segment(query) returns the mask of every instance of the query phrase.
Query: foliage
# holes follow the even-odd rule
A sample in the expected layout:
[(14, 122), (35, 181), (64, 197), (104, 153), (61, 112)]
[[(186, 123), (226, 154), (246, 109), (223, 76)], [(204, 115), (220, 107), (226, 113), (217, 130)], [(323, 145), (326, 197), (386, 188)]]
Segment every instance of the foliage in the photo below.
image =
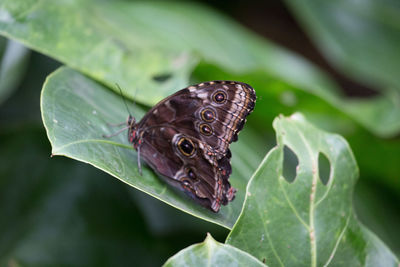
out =
[[(78, 0), (68, 1), (0, 0), (0, 34), (8, 38), (9, 46), (21, 47), (13, 39), (66, 65), (48, 76), (42, 88), (40, 110), (53, 155), (61, 155), (93, 165), (129, 185), (108, 181), (104, 174), (82, 164), (75, 165), (70, 161), (47, 160), (44, 155), (45, 147), (32, 145), (42, 132), (37, 130), (24, 141), (13, 135), (23, 132), (22, 123), (8, 123), (9, 112), (24, 106), (25, 114), (40, 107), (30, 107), (28, 93), (21, 93), (3, 104), (0, 116), (3, 126), (1, 160), (5, 163), (0, 170), (1, 218), (0, 263), (31, 265), (122, 265), (136, 257), (145, 265), (158, 265), (175, 251), (168, 250), (165, 239), (156, 251), (159, 259), (152, 258), (140, 244), (144, 239), (149, 248), (158, 240), (150, 233), (175, 233), (176, 229), (201, 234), (210, 231), (217, 237), (222, 231), (208, 223), (198, 227), (199, 221), (208, 221), (231, 230), (225, 244), (218, 243), (208, 235), (204, 243), (190, 246), (166, 261), (166, 266), (211, 262), (219, 266), (235, 262), (245, 265), (332, 265), (398, 266), (398, 260), (382, 241), (356, 219), (352, 204), (355, 181), (358, 176), (357, 159), (362, 179), (377, 181), (400, 199), (399, 160), (400, 140), (396, 137), (400, 131), (400, 108), (399, 81), (395, 71), (398, 57), (397, 49), (386, 49), (384, 58), (377, 59), (373, 51), (397, 46), (395, 13), (375, 13), (371, 6), (380, 6), (372, 1), (359, 10), (356, 3), (327, 5), (313, 1), (286, 1), (327, 56), (342, 72), (348, 72), (351, 76), (381, 89), (381, 94), (371, 98), (349, 98), (341, 94), (341, 89), (330, 76), (303, 58), (255, 35), (225, 16), (199, 4), (194, 3)], [(127, 113), (114, 83), (119, 83), (125, 96), (135, 101), (128, 108), (139, 120), (150, 106), (173, 92), (195, 82), (219, 79), (241, 80), (250, 84), (257, 90), (257, 105), (237, 143), (232, 144), (232, 183), (238, 190), (236, 200), (215, 214), (197, 205), (159, 180), (147, 166), (139, 176), (136, 164), (136, 154), (123, 135), (107, 139), (101, 137), (116, 130), (106, 124), (126, 121)], [(0, 73), (0, 102), (13, 92), (27, 65), (25, 48), (14, 49), (12, 61), (5, 47), (6, 39), (0, 39), (1, 66)], [(371, 216), (365, 204), (359, 204), (365, 223), (381, 234), (392, 248), (400, 250), (399, 242), (386, 233), (388, 228), (383, 228), (375, 216)], [(285, 179), (285, 147), (290, 148), (299, 164), (293, 182)], [(321, 181), (321, 154), (328, 158), (328, 179)], [(130, 190), (130, 186), (161, 200), (174, 208), (169, 208)], [(12, 163), (18, 161), (18, 154), (24, 155), (19, 162), (37, 171), (20, 173)], [(276, 147), (271, 128), (272, 121), (278, 138)], [(361, 35), (353, 35), (356, 26), (364, 30)], [(179, 249), (195, 241), (179, 242)], [(183, 211), (200, 219), (196, 220), (174, 209)], [(341, 137), (323, 130), (342, 134), (350, 144)], [(346, 32), (339, 24), (347, 20)], [(55, 252), (50, 256), (43, 255), (46, 250)], [(347, 12), (338, 16), (338, 7)], [(50, 225), (49, 217), (58, 218)], [(173, 220), (171, 214), (183, 219)], [(376, 35), (388, 37), (377, 40)]]
[(29, 54), (29, 50), (17, 42), (0, 37), (0, 104), (5, 101), (16, 87), (21, 79), (21, 76), (25, 73), (27, 59)]
[[(128, 184), (178, 208), (200, 217), (217, 223), (229, 228), (234, 224), (235, 220), (240, 212), (244, 197), (246, 184), (251, 175), (256, 168), (261, 159), (253, 155), (253, 151), (244, 143), (240, 143), (233, 147), (233, 153), (239, 155), (233, 160), (234, 174), (232, 178), (233, 184), (239, 189), (238, 200), (217, 214), (203, 208), (192, 201), (188, 201), (187, 197), (174, 191), (162, 181), (148, 168), (144, 169), (143, 175), (139, 174), (137, 165), (132, 163), (137, 162), (137, 156), (132, 147), (126, 141), (126, 135), (120, 135), (112, 139), (103, 138), (101, 134), (115, 131), (106, 124), (110, 121), (115, 122), (125, 121), (127, 113), (120, 96), (114, 94), (105, 88), (79, 73), (67, 68), (61, 68), (49, 77), (42, 91), (41, 106), (44, 124), (52, 145), (52, 155), (64, 155), (93, 165), (118, 178)], [(143, 116), (144, 110), (138, 107), (128, 107), (136, 118)], [(249, 141), (245, 143), (256, 143), (256, 139), (248, 135), (240, 137)]]
[[(227, 243), (244, 250), (274, 266), (326, 266), (330, 264), (335, 266), (343, 264), (353, 266), (375, 266), (385, 262), (384, 266), (396, 266), (398, 262), (390, 250), (367, 229), (357, 221), (353, 211), (352, 198), (355, 181), (358, 176), (358, 171), (354, 157), (346, 141), (338, 135), (330, 134), (313, 127), (299, 114), (295, 114), (290, 117), (279, 117), (274, 122), (274, 127), (277, 133), (278, 145), (269, 152), (250, 181), (247, 189), (245, 204), (238, 220), (227, 239)], [(295, 168), (297, 176), (293, 182), (289, 183), (282, 174), (284, 145), (290, 148), (298, 158), (299, 165)], [(327, 158), (330, 164), (327, 180), (322, 180), (320, 158), (324, 156)]]
[(398, 47), (400, 40), (400, 34), (398, 29), (400, 22), (398, 18), (399, 10), (398, 2), (389, 0), (377, 1), (363, 1), (361, 5), (355, 1), (340, 1), (330, 2), (313, 0), (309, 1), (286, 0), (288, 4), (303, 24), (330, 61), (335, 64), (344, 72), (363, 83), (370, 83), (379, 90), (400, 90), (400, 78), (398, 70), (400, 66), (400, 53)]
[(181, 251), (177, 254), (169, 259), (163, 266), (230, 266), (234, 265), (239, 266), (265, 266), (249, 254), (229, 245), (221, 244), (217, 242), (208, 234), (204, 242), (200, 244), (193, 245)]

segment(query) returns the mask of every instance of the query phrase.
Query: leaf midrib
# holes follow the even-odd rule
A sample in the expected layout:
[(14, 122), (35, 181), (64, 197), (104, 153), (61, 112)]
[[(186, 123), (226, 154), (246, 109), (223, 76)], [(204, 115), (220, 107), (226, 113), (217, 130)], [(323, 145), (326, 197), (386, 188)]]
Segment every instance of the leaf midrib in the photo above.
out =
[(69, 143), (68, 143), (59, 147), (52, 146), (55, 148), (53, 150), (53, 154), (55, 154), (59, 153), (69, 147), (74, 145), (86, 143), (104, 143), (113, 145), (127, 149), (133, 149), (131, 146), (119, 143), (112, 141), (100, 139), (84, 139), (76, 141)]

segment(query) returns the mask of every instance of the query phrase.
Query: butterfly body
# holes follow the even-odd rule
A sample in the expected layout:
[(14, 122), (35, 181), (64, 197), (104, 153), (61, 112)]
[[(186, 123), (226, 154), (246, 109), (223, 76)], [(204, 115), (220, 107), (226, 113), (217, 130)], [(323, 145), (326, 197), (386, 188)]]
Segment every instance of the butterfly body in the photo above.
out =
[(245, 83), (226, 81), (213, 81), (187, 87), (168, 97), (157, 104), (137, 123), (133, 117), (128, 118), (129, 133), (128, 138), (138, 152), (138, 156), (144, 159), (147, 164), (164, 178), (170, 184), (182, 190), (199, 203), (215, 212), (219, 211), (221, 204), (225, 205), (234, 199), (236, 190), (230, 184), (228, 179), (232, 171), (230, 163), (231, 153), (229, 149), (229, 144), (237, 140), (237, 136), (244, 124), (247, 116), (254, 108), (256, 97), (254, 89)]

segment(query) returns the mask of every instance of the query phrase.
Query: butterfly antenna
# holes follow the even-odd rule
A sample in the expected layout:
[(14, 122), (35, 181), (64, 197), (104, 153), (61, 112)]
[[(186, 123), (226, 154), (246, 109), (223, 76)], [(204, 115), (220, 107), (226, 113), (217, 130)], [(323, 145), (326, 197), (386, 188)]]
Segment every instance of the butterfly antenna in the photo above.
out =
[(121, 87), (116, 83), (117, 88), (118, 88), (123, 99), (123, 101), (129, 115), (132, 116), (131, 112), (130, 111), (126, 102), (126, 100), (122, 91)]
[(138, 87), (136, 87), (134, 95), (133, 104), (133, 105), (136, 109), (136, 102), (137, 90), (138, 92), (137, 88)]

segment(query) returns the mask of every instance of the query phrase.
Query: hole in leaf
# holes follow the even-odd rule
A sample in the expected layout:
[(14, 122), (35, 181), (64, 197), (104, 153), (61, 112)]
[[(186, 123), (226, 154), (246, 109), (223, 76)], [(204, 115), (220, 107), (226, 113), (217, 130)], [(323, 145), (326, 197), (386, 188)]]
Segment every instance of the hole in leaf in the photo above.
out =
[(294, 181), (296, 177), (297, 171), (297, 167), (299, 163), (296, 155), (290, 148), (285, 145), (283, 151), (284, 155), (283, 162), (283, 175), (286, 181), (290, 183)]
[(320, 152), (318, 156), (318, 163), (319, 175), (321, 182), (325, 185), (327, 185), (329, 180), (330, 174), (330, 163), (326, 155)]
[(160, 83), (165, 82), (171, 78), (172, 76), (172, 74), (166, 73), (164, 74), (155, 75), (151, 78), (153, 78), (153, 80)]

